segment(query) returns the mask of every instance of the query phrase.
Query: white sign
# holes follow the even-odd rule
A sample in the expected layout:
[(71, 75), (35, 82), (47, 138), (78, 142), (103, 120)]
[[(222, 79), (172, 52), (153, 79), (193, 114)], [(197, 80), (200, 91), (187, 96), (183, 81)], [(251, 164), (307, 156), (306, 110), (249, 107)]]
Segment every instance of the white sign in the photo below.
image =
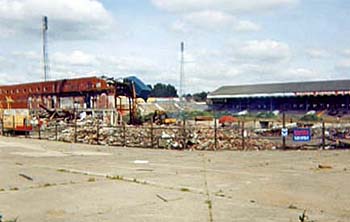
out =
[(287, 137), (288, 135), (288, 129), (287, 128), (283, 128), (282, 127), (281, 132), (282, 137)]

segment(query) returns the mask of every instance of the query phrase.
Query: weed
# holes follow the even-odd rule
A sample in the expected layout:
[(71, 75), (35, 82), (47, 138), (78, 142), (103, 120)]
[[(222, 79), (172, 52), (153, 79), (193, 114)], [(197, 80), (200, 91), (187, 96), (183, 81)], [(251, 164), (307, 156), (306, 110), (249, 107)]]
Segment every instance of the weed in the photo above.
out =
[(57, 185), (53, 183), (54, 184), (48, 183), (46, 183), (42, 186), (45, 187), (49, 187)]
[(5, 220), (4, 222), (17, 222), (17, 218), (9, 220)]
[(115, 180), (123, 180), (123, 177), (119, 175), (115, 175), (117, 176), (107, 176), (108, 179)]
[(292, 204), (291, 204), (287, 207), (290, 209), (298, 209), (297, 206), (296, 206)]
[(89, 177), (88, 182), (95, 182), (97, 180), (94, 178), (90, 178)]
[(205, 203), (208, 204), (208, 208), (211, 209), (212, 209), (212, 201), (210, 200), (206, 200)]
[(65, 169), (57, 169), (58, 172), (69, 172)]

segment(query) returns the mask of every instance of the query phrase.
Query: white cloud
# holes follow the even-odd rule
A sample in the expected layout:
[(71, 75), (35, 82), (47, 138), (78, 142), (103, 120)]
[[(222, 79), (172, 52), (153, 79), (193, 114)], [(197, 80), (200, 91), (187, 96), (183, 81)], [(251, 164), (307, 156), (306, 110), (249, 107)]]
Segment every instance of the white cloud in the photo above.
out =
[(42, 59), (41, 55), (37, 52), (33, 51), (16, 51), (12, 53), (12, 55), (19, 58), (20, 59), (24, 59), (35, 60), (40, 61), (41, 57)]
[(236, 18), (228, 14), (218, 11), (202, 11), (200, 12), (196, 12), (185, 15), (183, 19), (187, 22), (195, 26), (200, 27), (206, 27), (213, 28), (222, 27), (226, 26), (231, 25), (235, 22)]
[(312, 79), (316, 79), (320, 77), (318, 73), (312, 70), (305, 68), (291, 68), (287, 70), (286, 75), (290, 76), (294, 79), (298, 79), (307, 80), (307, 79), (311, 80)]
[(191, 31), (195, 29), (202, 30), (223, 30), (227, 31), (228, 30), (244, 32), (249, 31), (259, 31), (260, 27), (256, 24), (250, 21), (240, 21), (235, 17), (225, 12), (208, 10), (207, 11), (203, 11), (190, 13), (183, 15), (181, 19), (177, 20), (173, 25), (173, 30), (177, 31), (186, 32)]
[(350, 69), (350, 58), (348, 59), (344, 59), (340, 61), (336, 64), (336, 68), (341, 69)]
[(250, 21), (246, 20), (240, 20), (242, 21), (238, 21), (234, 28), (237, 31), (241, 32), (245, 32), (260, 31), (261, 29), (262, 28), (258, 25)]
[(56, 53), (54, 53), (52, 57), (53, 65), (55, 65), (55, 63), (62, 64), (77, 66), (91, 66), (97, 63), (96, 58), (96, 56), (77, 50), (76, 50), (68, 54), (60, 52)]
[(290, 58), (291, 54), (288, 44), (281, 42), (270, 40), (264, 40), (260, 41), (256, 40), (251, 40), (253, 41), (249, 41), (242, 43), (244, 44), (240, 46), (236, 46), (239, 48), (236, 51), (236, 59), (249, 59), (258, 61), (263, 62), (276, 62), (286, 60)]
[(87, 38), (93, 38), (106, 31), (113, 22), (113, 18), (98, 0), (64, 0), (54, 1), (32, 0), (0, 0), (0, 27), (1, 33), (4, 32), (1, 37), (12, 36), (16, 34), (24, 34), (28, 35), (36, 33), (36, 35), (40, 35), (41, 22), (42, 16), (46, 15), (49, 19), (49, 31), (53, 32), (53, 36), (64, 39)]
[[(59, 52), (53, 53), (50, 59), (50, 64), (49, 79), (56, 79), (106, 75), (113, 77), (124, 77), (132, 75), (136, 75), (148, 82), (168, 81), (176, 71), (171, 70), (171, 75), (167, 72), (171, 69), (163, 64), (159, 66), (153, 59), (140, 56), (129, 55), (125, 55), (118, 57), (110, 55), (97, 54), (81, 50), (75, 50), (73, 51)], [(40, 53), (32, 51), (15, 51), (5, 58), (0, 55), (0, 75), (1, 79), (0, 84), (7, 84), (39, 81), (43, 80), (43, 70), (41, 57)], [(21, 63), (17, 63), (20, 59)]]
[(280, 7), (287, 6), (295, 5), (299, 0), (152, 0), (152, 3), (159, 8), (165, 10), (173, 12), (188, 12), (195, 11), (212, 10), (216, 10), (230, 12), (255, 11), (267, 10)]
[(349, 56), (350, 58), (350, 49), (346, 49), (344, 50), (340, 53), (344, 56)]
[(311, 58), (319, 59), (328, 57), (329, 55), (327, 51), (320, 49), (307, 49), (306, 52)]

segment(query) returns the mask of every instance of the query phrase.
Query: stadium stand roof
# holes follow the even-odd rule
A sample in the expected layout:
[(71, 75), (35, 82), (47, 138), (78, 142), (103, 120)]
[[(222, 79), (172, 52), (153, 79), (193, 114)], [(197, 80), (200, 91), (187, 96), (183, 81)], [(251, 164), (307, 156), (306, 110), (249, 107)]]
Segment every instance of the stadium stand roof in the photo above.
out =
[(301, 82), (281, 83), (263, 84), (245, 85), (223, 86), (214, 91), (208, 95), (208, 99), (223, 98), (237, 98), (252, 97), (289, 96), (316, 95), (329, 95), (346, 94), (350, 94), (350, 80), (332, 80), (330, 81), (323, 81)]

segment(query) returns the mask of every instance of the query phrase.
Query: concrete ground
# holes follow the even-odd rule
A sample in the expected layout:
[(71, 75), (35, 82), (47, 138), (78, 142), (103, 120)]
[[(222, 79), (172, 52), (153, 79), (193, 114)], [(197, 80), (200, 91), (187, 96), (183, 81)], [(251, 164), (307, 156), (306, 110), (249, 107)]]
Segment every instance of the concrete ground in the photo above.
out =
[[(0, 214), (7, 220), (18, 218), (18, 222), (57, 221), (91, 222), (102, 221), (263, 221), (287, 222), (299, 221), (299, 217), (306, 209), (307, 221), (350, 221), (350, 151), (303, 151), (205, 152), (175, 151), (85, 145), (53, 142), (16, 138), (0, 137)], [(319, 169), (319, 164), (327, 167)]]

